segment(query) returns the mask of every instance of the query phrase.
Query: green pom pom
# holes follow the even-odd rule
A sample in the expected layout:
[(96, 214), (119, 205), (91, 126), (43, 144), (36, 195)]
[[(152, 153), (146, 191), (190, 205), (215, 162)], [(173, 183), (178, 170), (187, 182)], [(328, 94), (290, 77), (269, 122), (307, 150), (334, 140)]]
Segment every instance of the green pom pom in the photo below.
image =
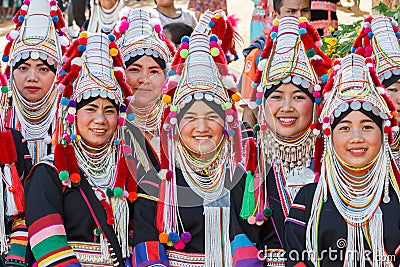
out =
[(226, 102), (225, 105), (226, 109), (231, 109), (232, 107), (232, 103), (228, 102)]
[(1, 92), (4, 93), (8, 93), (8, 87), (6, 86), (2, 86), (1, 88)]
[(111, 188), (107, 188), (106, 191), (106, 195), (109, 197), (114, 196), (114, 193), (112, 189)]
[(270, 208), (265, 208), (263, 212), (264, 216), (269, 217), (272, 215), (272, 209)]
[(96, 228), (95, 230), (94, 228), (94, 233), (96, 236), (100, 236), (101, 234), (101, 229), (100, 228)]
[(253, 215), (255, 209), (255, 205), (254, 184), (254, 178), (250, 169), (247, 173), (245, 184), (245, 188), (243, 197), (241, 210), (240, 213), (241, 218), (246, 219)]
[(171, 104), (170, 111), (173, 112), (178, 112), (178, 106), (172, 105)]
[(59, 179), (62, 181), (68, 180), (69, 176), (69, 175), (68, 171), (64, 170), (62, 171), (60, 171), (59, 175)]
[(256, 132), (259, 131), (260, 131), (260, 125), (259, 124), (255, 124), (253, 128), (255, 132), (256, 130)]
[(213, 57), (217, 57), (219, 54), (219, 49), (215, 47), (214, 47), (210, 49), (210, 53)]
[(170, 247), (172, 247), (174, 244), (170, 241), (168, 241), (166, 245)]
[(190, 52), (186, 49), (182, 49), (180, 52), (180, 56), (183, 58), (187, 58), (187, 57), (189, 53)]
[(123, 196), (123, 192), (122, 188), (118, 187), (117, 187), (115, 188), (114, 189), (114, 196), (117, 197), (121, 197)]
[(309, 59), (310, 58), (311, 58), (315, 56), (316, 54), (315, 50), (312, 48), (308, 50), (307, 49), (306, 53)]

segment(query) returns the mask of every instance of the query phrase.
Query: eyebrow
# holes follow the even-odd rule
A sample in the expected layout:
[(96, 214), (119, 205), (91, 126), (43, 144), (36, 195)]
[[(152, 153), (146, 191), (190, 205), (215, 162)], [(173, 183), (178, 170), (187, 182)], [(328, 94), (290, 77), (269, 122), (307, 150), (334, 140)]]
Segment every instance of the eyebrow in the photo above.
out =
[[(186, 112), (185, 116), (186, 115), (199, 115), (197, 113), (193, 112)], [(204, 115), (208, 115), (213, 113), (217, 114), (218, 113), (214, 111), (210, 111), (208, 112)]]
[[(36, 66), (42, 67), (40, 66), (46, 66), (46, 63), (45, 65), (42, 61), (40, 64), (39, 62)], [(32, 64), (25, 62), (20, 65), (23, 65), (32, 66)]]
[[(371, 119), (363, 119), (365, 120), (361, 120), (360, 123), (370, 123), (374, 121)], [(343, 120), (338, 123), (339, 124), (346, 123), (350, 123), (351, 125), (352, 121), (348, 120)]]
[[(87, 104), (86, 106), (94, 107), (95, 108), (99, 108), (99, 106), (95, 104), (91, 103)], [(114, 108), (116, 107), (111, 104), (106, 106), (105, 105), (104, 109)]]
[[(284, 93), (284, 91), (282, 90), (277, 89), (273, 92)], [(297, 89), (292, 93), (304, 92), (302, 90), (298, 89)]]
[[(157, 65), (152, 65), (154, 66), (150, 66), (149, 69), (160, 69), (161, 67)], [(132, 64), (131, 65), (131, 66), (135, 66), (138, 67), (143, 68), (143, 65), (137, 64), (138, 63), (134, 63)]]

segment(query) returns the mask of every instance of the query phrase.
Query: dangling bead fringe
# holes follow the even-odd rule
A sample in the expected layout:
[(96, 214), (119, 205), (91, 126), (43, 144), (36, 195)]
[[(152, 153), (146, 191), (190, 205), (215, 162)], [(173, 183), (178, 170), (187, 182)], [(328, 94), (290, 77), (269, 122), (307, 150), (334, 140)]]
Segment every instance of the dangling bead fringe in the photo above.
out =
[(108, 258), (110, 257), (108, 244), (107, 240), (104, 235), (103, 232), (100, 236), (100, 242), (101, 248), (101, 252), (104, 258)]
[[(231, 253), (230, 243), (229, 236), (229, 231), (226, 229), (229, 229), (230, 209), (226, 207), (210, 207), (204, 206), (205, 226), (205, 267), (213, 267), (228, 266), (232, 266)], [(222, 251), (225, 253), (222, 256)]]
[(128, 239), (128, 232), (129, 216), (129, 212), (128, 205), (126, 199), (121, 198), (117, 197), (112, 197), (112, 203), (114, 215), (114, 229), (119, 239), (119, 242), (121, 246), (122, 253), (122, 257), (125, 258), (129, 256)]
[[(4, 208), (4, 201), (0, 201), (0, 252), (1, 254), (6, 253), (8, 252), (8, 248), (6, 236), (5, 231), (5, 226), (4, 222), (5, 220), (4, 213), (5, 215)], [(2, 200), (4, 199), (3, 194), (4, 190), (3, 181), (0, 181), (0, 199)], [(0, 167), (0, 175), (3, 176), (3, 174)]]
[[(12, 191), (8, 189), (4, 191), (6, 191), (6, 215), (11, 216), (17, 214), (18, 212), (15, 202), (14, 197), (14, 195)], [(8, 185), (12, 185), (12, 179), (11, 168), (10, 164), (6, 164), (4, 167), (4, 177)]]

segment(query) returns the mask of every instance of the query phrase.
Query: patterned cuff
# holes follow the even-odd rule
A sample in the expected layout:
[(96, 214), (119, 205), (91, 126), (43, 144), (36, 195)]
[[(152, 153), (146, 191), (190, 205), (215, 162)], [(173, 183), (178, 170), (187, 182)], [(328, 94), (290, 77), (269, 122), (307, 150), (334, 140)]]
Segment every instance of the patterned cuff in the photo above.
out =
[(135, 246), (133, 250), (132, 261), (133, 266), (142, 267), (155, 266), (159, 267), (160, 266), (169, 266), (168, 258), (164, 246), (160, 242), (156, 241), (148, 241), (139, 244)]
[(233, 257), (233, 267), (246, 267), (250, 266), (255, 267), (263, 267), (263, 256), (261, 251), (257, 250), (254, 243), (251, 242), (245, 234), (238, 234), (234, 239), (231, 244), (232, 253)]

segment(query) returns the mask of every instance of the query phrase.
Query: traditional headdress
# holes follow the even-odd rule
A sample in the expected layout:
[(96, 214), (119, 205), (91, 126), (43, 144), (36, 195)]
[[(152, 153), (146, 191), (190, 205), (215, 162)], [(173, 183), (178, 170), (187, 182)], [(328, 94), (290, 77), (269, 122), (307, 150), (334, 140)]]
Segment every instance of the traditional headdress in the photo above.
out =
[[(3, 201), (0, 201), (0, 253), (5, 254), (9, 250), (6, 233), (5, 216), (14, 216), (23, 213), (25, 210), (24, 190), (16, 167), (17, 157), (17, 153), (11, 130), (4, 128), (4, 113), (1, 106), (0, 108), (0, 165), (4, 167), (0, 169), (0, 174), (3, 179), (0, 183), (0, 197)], [(7, 87), (7, 77), (2, 72), (0, 63), (0, 85), (2, 89)], [(6, 184), (6, 189), (2, 187)], [(7, 196), (3, 196), (4, 193)]]
[(126, 7), (120, 12), (120, 20), (115, 29), (115, 34), (118, 38), (117, 43), (120, 48), (124, 61), (127, 62), (130, 58), (142, 55), (147, 55), (152, 56), (155, 58), (160, 58), (166, 62), (169, 62), (175, 51), (173, 44), (168, 40), (162, 32), (161, 24), (158, 17), (158, 13), (156, 13), (139, 8), (135, 9)]
[(392, 18), (383, 16), (373, 17), (369, 17), (364, 19), (363, 27), (353, 45), (352, 52), (366, 57), (373, 57), (377, 74), (382, 84), (387, 87), (397, 81), (400, 77), (400, 48), (399, 44), (400, 36), (398, 25), (396, 21)]
[[(178, 232), (185, 227), (176, 217), (178, 211), (176, 195), (176, 182), (175, 165), (179, 166), (185, 179), (193, 191), (208, 203), (212, 203), (225, 197), (224, 188), (225, 172), (229, 170), (232, 178), (234, 168), (238, 162), (242, 161), (241, 144), (241, 128), (238, 120), (238, 116), (234, 102), (241, 99), (235, 87), (234, 79), (228, 72), (226, 59), (215, 35), (208, 36), (212, 25), (211, 19), (221, 20), (226, 19), (218, 13), (207, 11), (202, 18), (190, 37), (185, 37), (174, 59), (165, 84), (163, 100), (167, 106), (163, 114), (161, 140), (161, 169), (160, 173), (162, 177), (159, 200), (157, 211), (156, 226), (160, 234), (160, 242), (174, 247), (178, 250), (184, 249), (185, 243), (190, 242), (191, 236), (188, 232)], [(180, 111), (198, 99), (220, 108), (225, 125), (223, 141), (219, 145), (214, 160), (205, 162), (200, 160), (196, 166), (191, 165), (192, 161), (185, 155), (189, 153), (179, 139), (178, 119)], [(204, 203), (205, 225), (205, 260), (211, 265), (220, 266), (231, 261), (230, 254), (228, 233), (223, 230), (227, 225), (209, 223), (214, 219), (220, 222), (229, 213), (229, 204), (225, 203), (221, 206), (210, 206)], [(209, 171), (209, 175), (211, 183), (203, 188), (192, 181), (202, 180), (197, 171), (206, 167)], [(223, 254), (214, 247), (223, 244), (225, 248)], [(219, 214), (222, 208), (223, 215)]]
[[(65, 186), (79, 186), (80, 180), (79, 166), (91, 180), (100, 183), (102, 188), (108, 188), (106, 194), (115, 197), (112, 203), (112, 208), (104, 199), (100, 201), (107, 213), (107, 223), (113, 225), (122, 247), (123, 256), (128, 255), (127, 238), (127, 218), (121, 217), (126, 211), (125, 198), (133, 202), (136, 198), (136, 184), (135, 179), (128, 170), (126, 161), (122, 154), (124, 147), (124, 128), (128, 101), (126, 97), (133, 96), (129, 86), (124, 80), (123, 62), (113, 34), (106, 35), (101, 33), (94, 33), (82, 32), (78, 39), (74, 41), (65, 55), (66, 59), (58, 77), (58, 89), (61, 95), (56, 139), (58, 143), (55, 147), (55, 164), (59, 171), (59, 178)], [(75, 124), (75, 114), (80, 102), (98, 97), (105, 98), (117, 105), (119, 109), (118, 127), (115, 134), (100, 151), (101, 155), (88, 154), (86, 147), (88, 147), (80, 137)]]
[[(382, 259), (377, 266), (384, 266), (388, 256), (384, 249), (382, 213), (379, 207), (382, 200), (386, 203), (390, 202), (389, 191), (391, 185), (399, 198), (398, 175), (390, 150), (388, 139), (388, 135), (397, 124), (394, 118), (397, 112), (393, 104), (387, 95), (379, 80), (370, 58), (365, 58), (356, 54), (352, 54), (340, 60), (335, 61), (334, 69), (324, 90), (325, 102), (320, 116), (320, 120), (325, 138), (325, 147), (322, 159), (321, 177), (314, 195), (311, 216), (307, 226), (306, 237), (307, 250), (318, 251), (318, 241), (316, 234), (318, 227), (319, 214), (328, 194), (330, 194), (337, 209), (347, 223), (347, 243), (346, 252), (348, 267), (360, 260), (352, 252), (356, 251), (361, 255), (365, 255), (364, 242), (360, 242), (365, 237), (371, 245), (373, 255), (370, 259)], [(360, 111), (379, 120), (382, 125), (383, 145), (375, 161), (370, 164), (370, 169), (362, 179), (366, 186), (360, 189), (360, 183), (356, 185), (352, 183), (343, 167), (345, 163), (337, 156), (333, 146), (331, 128), (335, 125), (336, 121), (341, 119), (342, 115), (354, 111)], [(318, 254), (312, 260), (317, 267)], [(368, 234), (364, 232), (364, 227), (368, 228)]]
[(14, 17), (14, 21), (17, 25), (7, 36), (8, 42), (4, 50), (3, 61), (8, 63), (6, 73), (9, 77), (10, 81), (10, 91), (5, 87), (2, 88), (2, 106), (5, 107), (4, 113), (9, 108), (11, 97), (13, 109), (5, 124), (20, 131), (28, 141), (28, 147), (35, 163), (48, 154), (48, 146), (51, 142), (51, 133), (49, 133), (49, 127), (54, 131), (55, 126), (57, 103), (56, 105), (57, 92), (53, 86), (43, 98), (33, 103), (25, 99), (16, 87), (13, 76), (14, 66), (23, 60), (32, 59), (39, 59), (51, 66), (56, 70), (60, 67), (62, 60), (62, 55), (67, 45), (69, 45), (69, 40), (65, 33), (65, 25), (61, 10), (57, 6), (56, 1), (40, 0), (25, 0), (21, 8)]
[(100, 4), (100, 0), (90, 0), (91, 11), (91, 15), (88, 22), (87, 31), (94, 33), (96, 32), (111, 33), (115, 26), (118, 21), (119, 12), (120, 12), (124, 5), (124, 0), (117, 0), (115, 4), (111, 9), (107, 9), (103, 8)]

